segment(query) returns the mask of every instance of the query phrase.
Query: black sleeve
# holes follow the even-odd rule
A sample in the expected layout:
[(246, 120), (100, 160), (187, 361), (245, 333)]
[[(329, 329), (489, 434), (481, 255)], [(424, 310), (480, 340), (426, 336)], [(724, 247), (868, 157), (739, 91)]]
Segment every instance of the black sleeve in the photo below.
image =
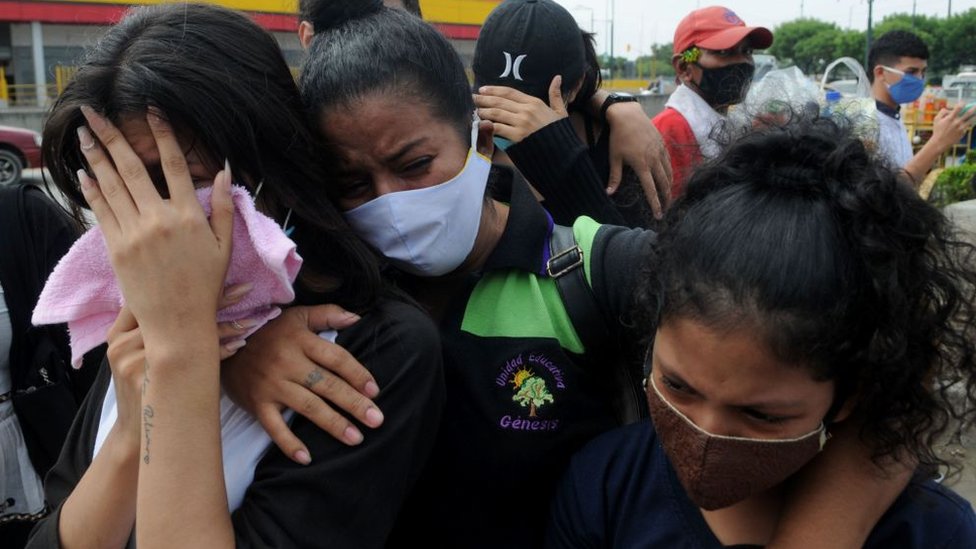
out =
[(599, 176), (585, 146), (576, 135), (568, 117), (554, 122), (531, 134), (520, 142), (513, 145), (506, 151), (520, 172), (545, 198), (543, 204), (550, 213), (557, 224), (571, 225), (576, 218), (584, 215), (606, 224), (623, 225), (625, 221), (605, 191), (606, 182)]
[(591, 284), (596, 298), (607, 317), (608, 322), (627, 325), (627, 321), (633, 302), (636, 283), (651, 251), (651, 246), (657, 235), (652, 230), (634, 229), (604, 225), (598, 229), (591, 250)]
[[(37, 292), (31, 296), (30, 309), (33, 310), (47, 278), (80, 235), (78, 227), (65, 211), (40, 189), (33, 187), (25, 189), (24, 200), (24, 216), (30, 228), (30, 241), (34, 249), (35, 267), (38, 278)], [(82, 401), (93, 383), (105, 354), (106, 346), (99, 346), (85, 355), (80, 369), (66, 368), (65, 371), (71, 381), (71, 389), (78, 404)], [(49, 327), (49, 331), (66, 365), (70, 362), (70, 350), (66, 326), (62, 324)]]
[(53, 269), (70, 248), (80, 235), (78, 230), (74, 223), (63, 210), (39, 189), (33, 189), (25, 194), (25, 203), (26, 215), (32, 228), (32, 236), (36, 246), (36, 256), (41, 263), (38, 267), (40, 272), (46, 277)]
[(581, 494), (581, 487), (591, 488), (595, 483), (586, 481), (600, 471), (591, 471), (581, 468), (579, 459), (574, 457), (561, 481), (551, 505), (545, 543), (546, 549), (581, 549), (602, 547), (601, 536), (602, 528), (597, 524), (603, 516), (594, 507), (598, 506), (604, 494), (595, 494), (596, 490), (591, 490), (589, 494)]
[(90, 465), (94, 447), (94, 443), (100, 421), (102, 404), (111, 378), (110, 370), (107, 361), (102, 363), (94, 383), (69, 430), (58, 460), (45, 476), (44, 485), (46, 504), (53, 512), (36, 524), (26, 547), (30, 549), (39, 548), (60, 548), (59, 531), (59, 523), (61, 507)]
[(297, 436), (307, 444), (313, 459), (309, 466), (298, 466), (273, 446), (259, 464), (241, 506), (232, 516), (238, 547), (300, 547), (367, 548), (383, 546), (406, 495), (413, 486), (433, 447), (445, 395), (438, 332), (430, 319), (417, 308), (396, 302), (388, 302), (365, 316), (357, 324), (341, 333), (337, 341), (364, 364), (374, 375), (382, 391), (375, 401), (385, 415), (384, 424), (377, 430), (363, 428), (364, 440), (358, 447), (346, 447), (296, 413), (292, 427)]

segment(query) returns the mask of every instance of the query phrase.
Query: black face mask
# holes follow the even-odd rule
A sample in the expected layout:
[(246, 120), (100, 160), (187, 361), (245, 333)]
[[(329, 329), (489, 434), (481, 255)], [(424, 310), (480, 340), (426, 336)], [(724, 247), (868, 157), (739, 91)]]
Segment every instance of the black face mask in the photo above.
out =
[(701, 80), (697, 85), (703, 98), (715, 109), (723, 108), (743, 101), (755, 71), (754, 65), (749, 63), (738, 63), (717, 68), (706, 68), (699, 66), (703, 72)]

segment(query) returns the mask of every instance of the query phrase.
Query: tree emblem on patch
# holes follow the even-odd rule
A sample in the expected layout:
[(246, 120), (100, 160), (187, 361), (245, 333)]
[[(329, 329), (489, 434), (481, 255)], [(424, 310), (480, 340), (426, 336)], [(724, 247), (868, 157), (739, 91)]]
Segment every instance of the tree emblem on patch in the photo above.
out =
[(514, 374), (512, 382), (517, 392), (513, 397), (513, 401), (517, 402), (520, 406), (529, 408), (529, 417), (536, 417), (536, 413), (537, 409), (548, 403), (554, 402), (554, 398), (548, 390), (544, 379), (535, 375), (530, 370), (522, 369)]

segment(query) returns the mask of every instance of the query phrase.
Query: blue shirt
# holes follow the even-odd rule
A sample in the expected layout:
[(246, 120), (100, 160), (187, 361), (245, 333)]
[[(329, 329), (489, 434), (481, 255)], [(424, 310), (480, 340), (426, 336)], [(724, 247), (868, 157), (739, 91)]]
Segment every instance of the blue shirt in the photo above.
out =
[[(649, 421), (612, 430), (593, 441), (574, 457), (553, 503), (546, 547), (559, 548), (613, 547), (618, 548), (658, 547), (675, 548), (717, 548), (722, 546), (708, 527), (699, 510), (687, 497)], [(865, 544), (865, 548), (976, 548), (976, 517), (970, 504), (951, 490), (931, 481), (912, 481), (878, 522)]]

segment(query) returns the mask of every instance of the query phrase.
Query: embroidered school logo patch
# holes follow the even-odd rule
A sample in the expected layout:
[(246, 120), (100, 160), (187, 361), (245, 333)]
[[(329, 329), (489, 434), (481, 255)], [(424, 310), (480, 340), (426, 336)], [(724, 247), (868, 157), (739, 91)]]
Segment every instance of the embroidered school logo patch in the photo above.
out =
[(731, 10), (727, 10), (724, 15), (725, 20), (729, 23), (735, 25), (745, 24), (744, 23), (735, 12)]
[(523, 54), (516, 56), (513, 63), (512, 55), (508, 52), (503, 52), (506, 64), (504, 71), (500, 74), (499, 78), (504, 78), (512, 75), (516, 80), (523, 81), (523, 79), (520, 73), (520, 68), (521, 64), (527, 56), (527, 54)]
[(506, 430), (529, 431), (554, 431), (560, 428), (560, 419), (552, 417), (548, 412), (557, 397), (558, 393), (566, 388), (562, 371), (547, 355), (540, 353), (522, 353), (507, 362), (502, 368), (495, 380), (496, 386), (511, 391), (511, 402), (515, 409), (512, 413), (504, 414), (499, 420), (498, 426)]

